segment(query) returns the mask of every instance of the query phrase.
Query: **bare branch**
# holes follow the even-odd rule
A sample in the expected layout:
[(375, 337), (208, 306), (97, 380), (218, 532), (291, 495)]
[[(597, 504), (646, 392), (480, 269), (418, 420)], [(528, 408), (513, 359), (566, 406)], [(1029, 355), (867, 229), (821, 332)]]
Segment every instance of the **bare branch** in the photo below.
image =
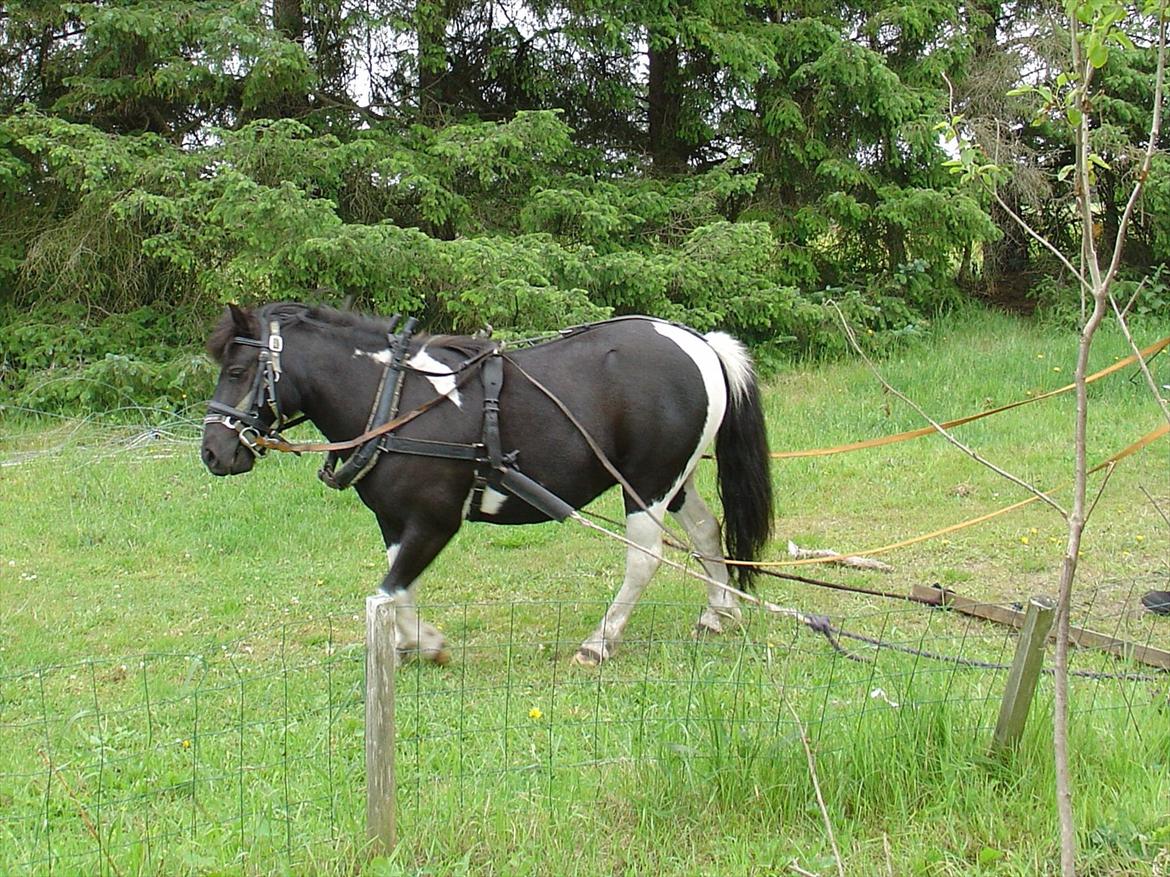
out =
[(991, 189), (991, 194), (998, 204), (1011, 218), (1017, 224), (1031, 237), (1055, 256), (1060, 263), (1077, 279), (1083, 289), (1091, 288), (1089, 282), (1080, 270), (1076, 268), (1066, 256), (1046, 238), (1033, 229), (1029, 223), (1009, 206), (995, 190)]
[(789, 539), (788, 546), (789, 556), (795, 559), (820, 558), (829, 558), (828, 562), (837, 565), (886, 573), (892, 573), (895, 567), (870, 557), (851, 555), (844, 555), (839, 552), (827, 549), (809, 549), (801, 547)]
[(785, 703), (797, 726), (800, 738), (806, 754), (810, 778), (812, 783), (821, 815), (824, 823), (835, 861), (838, 877), (846, 877), (839, 849), (836, 841), (831, 821), (821, 791), (817, 774), (815, 760), (803, 724), (791, 703), (786, 698)]
[(1091, 517), (1116, 467), (1116, 462), (1110, 462), (1105, 469), (1105, 475), (1098, 489), (1097, 493), (1085, 514), (1086, 523)]
[(1051, 507), (1067, 520), (1068, 514), (1060, 504), (1038, 488), (989, 461), (955, 437), (939, 423), (933, 419), (918, 405), (887, 382), (870, 358), (865, 354), (843, 313), (834, 301), (832, 302), (851, 346), (886, 390), (909, 406), (925, 420), (947, 441), (977, 462), (1009, 481), (1021, 487)]
[(1137, 172), (1136, 179), (1119, 224), (1110, 265), (1105, 276), (1105, 283), (1109, 284), (1115, 276), (1120, 266), (1126, 235), (1139, 197), (1144, 188), (1158, 144), (1162, 123), (1164, 85), (1165, 81), (1166, 47), (1166, 1), (1162, 0), (1159, 6), (1158, 56), (1155, 80), (1155, 91), (1150, 132), (1141, 164)]
[(1140, 489), (1155, 510), (1167, 525), (1170, 528), (1170, 517), (1162, 509), (1144, 486), (1139, 486)]
[[(1137, 363), (1155, 400), (1167, 421), (1170, 422), (1170, 406), (1160, 392), (1157, 384), (1145, 360), (1139, 352), (1136, 357)], [(1124, 336), (1132, 349), (1138, 351), (1136, 344), (1131, 334), (1126, 320), (1122, 311), (1113, 296), (1109, 293), (1109, 300)]]

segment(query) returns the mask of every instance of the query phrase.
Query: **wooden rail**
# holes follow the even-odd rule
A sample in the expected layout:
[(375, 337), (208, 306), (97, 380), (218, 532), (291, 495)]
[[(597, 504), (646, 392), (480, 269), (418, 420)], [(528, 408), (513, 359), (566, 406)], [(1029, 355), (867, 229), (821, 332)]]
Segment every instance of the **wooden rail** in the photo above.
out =
[[(919, 602), (950, 608), (963, 614), (1006, 625), (1019, 629), (1024, 625), (1025, 613), (1005, 606), (973, 600), (943, 588), (915, 585), (912, 590), (912, 598)], [(1121, 658), (1170, 671), (1170, 650), (1134, 643), (1082, 627), (1071, 627), (1069, 643), (1081, 648), (1092, 648), (1102, 650)], [(1048, 639), (1055, 640), (1055, 633), (1049, 633)]]

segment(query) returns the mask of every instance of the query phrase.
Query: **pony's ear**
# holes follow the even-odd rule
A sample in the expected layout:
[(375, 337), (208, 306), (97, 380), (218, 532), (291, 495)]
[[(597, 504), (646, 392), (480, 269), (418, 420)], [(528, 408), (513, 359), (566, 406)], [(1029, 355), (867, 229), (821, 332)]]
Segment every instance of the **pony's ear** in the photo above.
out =
[(244, 337), (255, 337), (255, 333), (256, 323), (251, 312), (243, 309), (234, 303), (229, 303), (228, 307), (237, 335)]

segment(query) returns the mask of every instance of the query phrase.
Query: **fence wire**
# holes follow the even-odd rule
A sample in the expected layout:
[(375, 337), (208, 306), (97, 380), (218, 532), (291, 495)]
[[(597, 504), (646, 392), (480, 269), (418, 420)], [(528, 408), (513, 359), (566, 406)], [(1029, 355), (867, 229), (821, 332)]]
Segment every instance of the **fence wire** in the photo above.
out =
[[(454, 659), (445, 667), (406, 662), (396, 676), (399, 835), (408, 841), (443, 824), (453, 832), (468, 813), (521, 827), (532, 810), (603, 806), (615, 788), (635, 789), (644, 783), (747, 783), (779, 790), (806, 771), (799, 736), (806, 733), (822, 765), (901, 739), (924, 748), (961, 738), (989, 739), (1005, 675), (883, 647), (869, 650), (869, 663), (847, 660), (802, 626), (758, 612), (747, 612), (743, 632), (695, 640), (696, 604), (640, 603), (617, 656), (591, 672), (568, 661), (605, 606), (597, 602), (513, 601), (427, 605), (426, 617), (442, 626)], [(363, 704), (364, 616), (356, 614), (289, 622), (190, 652), (150, 652), (0, 672), (0, 873), (40, 875), (95, 874), (269, 873), (287, 868), (341, 873), (361, 859), (364, 834)], [(1012, 659), (1015, 631), (949, 612), (900, 605), (836, 616), (835, 624), (903, 649), (1004, 664)], [(1140, 739), (1155, 711), (1165, 710), (1168, 680), (1074, 679), (1072, 703), (1076, 721), (1103, 721)], [(1090, 598), (1074, 622), (1140, 644), (1165, 647), (1170, 639), (1170, 622), (1145, 613), (1094, 614)], [(1141, 669), (1102, 653), (1078, 650), (1075, 666), (1104, 673)], [(1051, 681), (1045, 679), (1033, 711), (1033, 726), (1051, 711)]]

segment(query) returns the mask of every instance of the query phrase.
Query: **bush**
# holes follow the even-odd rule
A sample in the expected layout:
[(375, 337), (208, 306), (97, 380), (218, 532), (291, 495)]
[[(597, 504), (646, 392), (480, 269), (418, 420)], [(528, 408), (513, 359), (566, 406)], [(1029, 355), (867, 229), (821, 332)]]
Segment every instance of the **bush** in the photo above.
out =
[(77, 415), (133, 407), (149, 407), (177, 412), (210, 395), (216, 370), (198, 348), (198, 334), (211, 322), (185, 311), (146, 307), (100, 319), (92, 319), (80, 304), (56, 304), (17, 314), (13, 308), (0, 316), (0, 386), (4, 401), (17, 407), (52, 413)]

